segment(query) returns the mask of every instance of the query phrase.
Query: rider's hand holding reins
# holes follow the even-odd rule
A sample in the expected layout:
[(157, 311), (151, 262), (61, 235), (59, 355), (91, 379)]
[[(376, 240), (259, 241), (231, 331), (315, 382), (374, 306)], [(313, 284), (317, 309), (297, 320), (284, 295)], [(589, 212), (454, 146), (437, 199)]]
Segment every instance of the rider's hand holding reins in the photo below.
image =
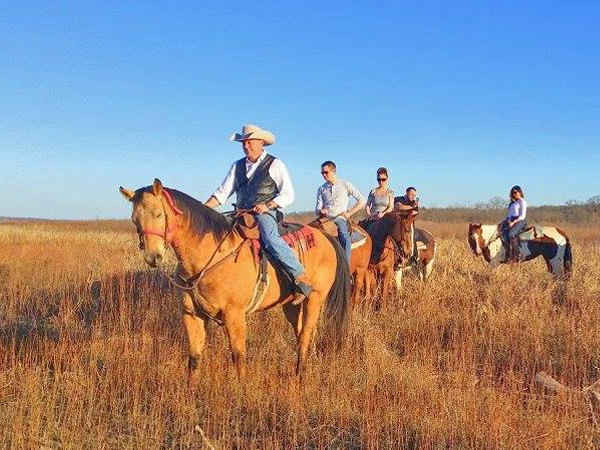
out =
[(257, 214), (261, 214), (269, 211), (269, 207), (264, 203), (263, 203), (255, 205), (252, 209), (252, 211)]

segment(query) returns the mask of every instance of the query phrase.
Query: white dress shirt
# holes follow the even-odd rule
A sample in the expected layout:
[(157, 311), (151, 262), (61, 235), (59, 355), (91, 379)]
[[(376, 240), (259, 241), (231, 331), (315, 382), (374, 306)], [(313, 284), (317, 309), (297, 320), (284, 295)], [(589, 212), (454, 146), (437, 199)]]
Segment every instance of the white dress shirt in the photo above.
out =
[[(278, 190), (278, 194), (273, 200), (280, 208), (284, 208), (290, 205), (294, 200), (294, 191), (291, 179), (285, 165), (279, 158), (275, 158), (272, 163), (269, 169), (269, 174), (276, 184)], [(222, 206), (233, 193), (235, 177), (235, 172), (237, 161), (231, 167), (225, 178), (219, 187), (212, 195), (218, 200)], [(265, 150), (254, 163), (245, 158), (246, 175), (249, 180), (252, 177), (260, 163), (263, 161), (267, 154)]]
[(349, 204), (349, 198), (352, 197), (360, 204), (365, 204), (365, 197), (349, 182), (344, 180), (338, 179), (335, 184), (327, 182), (322, 185), (318, 188), (316, 205), (315, 210), (317, 214), (323, 209), (327, 209), (329, 218), (335, 217), (347, 211)]

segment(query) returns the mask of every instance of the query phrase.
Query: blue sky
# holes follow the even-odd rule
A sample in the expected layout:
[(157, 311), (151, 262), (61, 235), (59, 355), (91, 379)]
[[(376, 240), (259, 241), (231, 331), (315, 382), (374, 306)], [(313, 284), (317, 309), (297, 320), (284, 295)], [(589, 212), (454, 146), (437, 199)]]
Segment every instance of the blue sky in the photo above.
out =
[(279, 142), (270, 149), (289, 166), (298, 197), (291, 210), (313, 209), (315, 189), (322, 183), (318, 165), (327, 158), (338, 162), (340, 177), (352, 180), (365, 194), (375, 183), (375, 170), (382, 165), (390, 170), (392, 186), (399, 191), (411, 183), (417, 186), (425, 206), (482, 202), (495, 195), (505, 195), (512, 184), (521, 183), (531, 204), (563, 203), (566, 199), (585, 199), (600, 192), (600, 30), (600, 2), (594, 1), (477, 1), (383, 2), (220, 2), (3, 2), (0, 6), (2, 42), (0, 46), (0, 174), (5, 188), (0, 205), (0, 215), (63, 218), (127, 217), (131, 211), (116, 189), (121, 185), (134, 188), (150, 184), (155, 177), (200, 199), (206, 199), (222, 179), (233, 160), (242, 156), (240, 146), (227, 139), (245, 123), (255, 123), (276, 133)]

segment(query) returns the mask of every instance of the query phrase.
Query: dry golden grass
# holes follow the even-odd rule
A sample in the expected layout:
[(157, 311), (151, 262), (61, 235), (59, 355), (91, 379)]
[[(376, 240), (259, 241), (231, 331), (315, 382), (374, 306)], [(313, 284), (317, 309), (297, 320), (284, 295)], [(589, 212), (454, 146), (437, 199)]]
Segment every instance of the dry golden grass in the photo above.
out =
[(535, 373), (543, 369), (568, 386), (583, 388), (600, 378), (600, 266), (599, 229), (566, 227), (574, 243), (575, 271), (565, 293), (558, 295), (542, 261), (491, 272), (471, 256), (465, 241), (465, 224), (421, 224), (441, 237), (434, 275), (427, 287), (408, 277), (402, 295), (387, 300), (382, 311), (354, 310), (348, 343), (338, 354), (314, 354), (302, 386), (294, 379), (295, 341), (280, 309), (250, 317), (249, 380), (243, 388), (237, 382), (222, 329), (212, 325), (203, 365), (205, 376), (194, 394), (186, 390), (186, 344), (178, 307), (166, 281), (143, 264), (132, 229), (120, 223), (85, 224), (40, 222), (0, 225), (0, 438), (3, 448), (94, 449), (210, 448), (195, 427), (199, 426), (215, 448), (274, 449), (284, 448), (523, 449), (593, 448), (600, 445), (600, 431), (590, 419), (588, 405), (578, 397), (549, 393), (533, 381)]

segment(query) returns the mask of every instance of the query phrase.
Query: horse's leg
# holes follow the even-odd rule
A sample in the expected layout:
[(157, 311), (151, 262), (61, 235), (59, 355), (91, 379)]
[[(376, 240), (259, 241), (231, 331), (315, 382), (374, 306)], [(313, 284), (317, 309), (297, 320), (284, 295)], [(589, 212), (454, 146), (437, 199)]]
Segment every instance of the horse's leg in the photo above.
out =
[(563, 258), (557, 254), (554, 258), (550, 259), (545, 259), (549, 270), (555, 278), (559, 280), (563, 279), (564, 275), (563, 264)]
[(434, 259), (430, 259), (425, 265), (423, 269), (423, 281), (426, 282), (428, 281), (431, 275), (433, 266)]
[(188, 339), (189, 349), (188, 372), (188, 383), (191, 387), (196, 383), (199, 372), (199, 360), (204, 349), (206, 336), (206, 332), (207, 318), (198, 316), (196, 313), (190, 293), (178, 291), (178, 296), (182, 305), (183, 311), (183, 322)]
[(352, 302), (353, 306), (356, 306), (358, 302), (363, 290), (365, 285), (366, 269), (363, 267), (358, 267), (356, 274), (356, 283), (354, 287)]
[(375, 272), (373, 294), (373, 299), (371, 303), (378, 311), (382, 306), (384, 293), (382, 288), (384, 284), (385, 274), (385, 270), (380, 265)]
[(303, 311), (302, 304), (298, 306), (294, 306), (290, 303), (286, 303), (283, 307), (284, 313), (286, 318), (293, 328), (298, 343), (299, 343), (301, 330), (302, 330), (303, 318)]
[(322, 294), (313, 291), (303, 306), (304, 310), (303, 325), (300, 333), (298, 355), (297, 368), (296, 372), (298, 376), (301, 376), (306, 364), (307, 359), (310, 349), (311, 342), (314, 335), (322, 306), (324, 302), (324, 297)]
[(366, 304), (367, 303), (370, 308), (371, 306), (373, 292), (374, 276), (374, 269), (370, 268), (368, 268), (365, 273), (365, 297), (367, 300)]
[(237, 369), (238, 377), (241, 382), (245, 381), (246, 371), (246, 346), (247, 328), (245, 311), (237, 309), (227, 310), (223, 315), (223, 319), (230, 345), (233, 361)]
[(415, 268), (418, 277), (421, 282), (425, 281), (425, 268), (426, 266), (421, 258), (418, 258), (417, 263)]
[(395, 271), (393, 276), (395, 284), (395, 288), (397, 294), (401, 291), (403, 275), (403, 268), (400, 267), (399, 269)]

